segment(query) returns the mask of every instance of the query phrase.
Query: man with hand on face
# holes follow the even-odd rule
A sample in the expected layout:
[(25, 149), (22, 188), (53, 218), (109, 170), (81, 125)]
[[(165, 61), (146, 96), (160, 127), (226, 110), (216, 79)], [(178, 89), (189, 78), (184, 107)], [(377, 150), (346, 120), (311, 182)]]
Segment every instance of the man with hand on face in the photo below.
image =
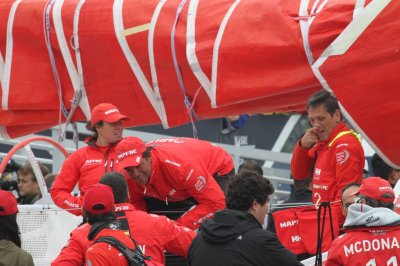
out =
[(141, 139), (134, 137), (127, 137), (118, 144), (116, 148), (119, 169), (124, 171), (130, 178), (127, 179), (131, 203), (140, 210), (147, 211), (147, 206), (145, 201), (147, 197), (161, 200), (162, 204), (167, 206), (172, 202), (180, 202), (192, 199), (196, 205), (176, 220), (178, 224), (196, 230), (204, 220), (210, 218), (215, 211), (225, 208), (225, 200), (224, 193), (216, 181), (225, 179), (234, 172), (233, 160), (225, 150), (206, 141), (187, 138), (172, 138), (156, 140), (146, 145)]
[[(292, 174), (294, 179), (301, 180), (307, 178), (311, 173), (313, 180), (312, 197), (313, 203), (318, 204), (324, 202), (341, 201), (341, 190), (348, 184), (354, 182), (361, 183), (365, 160), (364, 152), (357, 134), (348, 128), (342, 120), (342, 115), (337, 101), (335, 97), (325, 90), (322, 90), (312, 95), (307, 104), (307, 112), (311, 128), (307, 130), (294, 149), (291, 165)], [(337, 208), (340, 225), (344, 220), (341, 209)]]

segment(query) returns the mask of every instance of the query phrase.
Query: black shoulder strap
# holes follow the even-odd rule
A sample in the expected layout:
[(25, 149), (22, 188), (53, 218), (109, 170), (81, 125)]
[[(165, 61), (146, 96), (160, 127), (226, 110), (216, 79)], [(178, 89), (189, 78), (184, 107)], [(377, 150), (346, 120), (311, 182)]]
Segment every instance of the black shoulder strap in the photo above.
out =
[(99, 238), (93, 243), (103, 242), (107, 243), (118, 249), (128, 260), (130, 266), (142, 266), (146, 265), (144, 261), (147, 260), (151, 260), (151, 257), (145, 256), (134, 239), (132, 239), (135, 245), (135, 249), (133, 250), (127, 247), (127, 246), (117, 239), (113, 237), (109, 236), (104, 236)]

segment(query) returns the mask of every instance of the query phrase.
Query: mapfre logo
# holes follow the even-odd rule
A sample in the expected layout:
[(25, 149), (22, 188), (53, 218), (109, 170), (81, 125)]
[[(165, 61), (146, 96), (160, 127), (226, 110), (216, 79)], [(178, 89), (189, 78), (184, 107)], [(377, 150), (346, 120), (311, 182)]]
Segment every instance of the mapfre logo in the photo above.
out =
[(118, 154), (117, 156), (119, 160), (124, 159), (122, 158), (129, 156), (134, 155), (138, 152), (137, 151), (136, 149), (134, 149)]
[(85, 165), (90, 165), (101, 164), (102, 162), (102, 160), (100, 159), (89, 159), (85, 161)]
[(119, 112), (118, 109), (109, 109), (111, 110), (107, 110), (104, 112), (106, 116), (107, 115), (114, 113), (118, 113)]

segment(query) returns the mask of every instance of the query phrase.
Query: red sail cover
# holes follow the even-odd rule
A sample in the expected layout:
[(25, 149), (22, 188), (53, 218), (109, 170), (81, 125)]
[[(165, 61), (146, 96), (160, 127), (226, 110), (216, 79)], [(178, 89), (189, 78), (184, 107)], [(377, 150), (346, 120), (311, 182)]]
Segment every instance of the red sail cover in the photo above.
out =
[(3, 138), (13, 138), (45, 129), (66, 121), (84, 121), (90, 119), (90, 108), (102, 102), (112, 102), (131, 118), (127, 126), (163, 123), (164, 127), (172, 127), (196, 120), (248, 113), (303, 111), (308, 97), (322, 87), (335, 93), (351, 122), (375, 148), (394, 165), (400, 165), (400, 155), (394, 147), (400, 147), (399, 126), (394, 121), (400, 107), (397, 101), (399, 78), (399, 38), (396, 38), (400, 26), (399, 1), (387, 0), (371, 0), (367, 1), (345, 0), (318, 1), (312, 0), (283, 0), (261, 1), (220, 0), (210, 1), (190, 0), (140, 0), (134, 1), (112, 0), (1, 0), (0, 5), (0, 83), (1, 88), (0, 133)]

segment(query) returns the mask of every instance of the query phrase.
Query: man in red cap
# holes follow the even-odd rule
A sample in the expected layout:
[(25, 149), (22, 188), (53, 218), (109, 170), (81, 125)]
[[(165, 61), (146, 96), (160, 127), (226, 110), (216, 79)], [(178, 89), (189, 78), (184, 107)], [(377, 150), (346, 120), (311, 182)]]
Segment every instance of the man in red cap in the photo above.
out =
[(347, 216), (344, 225), (345, 234), (335, 239), (330, 248), (326, 266), (341, 265), (399, 265), (400, 261), (400, 215), (396, 214), (392, 209), (394, 204), (395, 196), (394, 192), (389, 182), (379, 177), (370, 177), (363, 180), (362, 184), (358, 191), (353, 194), (358, 195), (355, 199), (356, 203), (349, 206)]
[(128, 187), (130, 192), (131, 202), (138, 209), (147, 211), (145, 197), (160, 199), (163, 205), (168, 205), (172, 202), (183, 201), (191, 198), (195, 199), (195, 206), (177, 220), (178, 224), (194, 229), (198, 228), (203, 221), (211, 217), (215, 211), (224, 209), (225, 205), (224, 193), (216, 181), (225, 179), (234, 172), (234, 168), (232, 158), (225, 150), (206, 141), (187, 138), (172, 138), (155, 140), (146, 145), (141, 139), (134, 137), (128, 137), (121, 141), (117, 146), (116, 150), (118, 158), (118, 168), (125, 171), (128, 176)]
[[(128, 194), (126, 181), (123, 175), (117, 172), (112, 173), (107, 173), (100, 179), (99, 183), (111, 187), (114, 196), (115, 210), (117, 220), (121, 222), (120, 230), (122, 230), (128, 235), (135, 239), (146, 255), (152, 257), (152, 262), (157, 263), (165, 264), (164, 250), (186, 258), (188, 249), (195, 235), (194, 231), (177, 225), (176, 223), (163, 216), (159, 216), (135, 210), (133, 206), (128, 203)], [(89, 232), (92, 229), (90, 224), (86, 223), (71, 231), (71, 236), (66, 245), (61, 251), (57, 258), (52, 262), (51, 266), (82, 266), (85, 260), (86, 251), (91, 243), (88, 238)], [(90, 207), (85, 208), (90, 209)]]
[(17, 203), (15, 196), (11, 193), (7, 191), (0, 190), (0, 265), (15, 266), (23, 265), (30, 266), (34, 265), (32, 257), (29, 253), (21, 249), (21, 242), (18, 225), (16, 220), (17, 212), (18, 212)]
[[(123, 127), (122, 121), (128, 120), (128, 117), (120, 113), (116, 106), (109, 103), (102, 103), (93, 108), (91, 115), (91, 119), (87, 124), (87, 129), (93, 132), (93, 136), (86, 139), (87, 146), (79, 149), (67, 158), (56, 178), (50, 193), (55, 204), (61, 208), (65, 209), (76, 215), (81, 215), (82, 198), (88, 186), (97, 183), (103, 174), (107, 172), (113, 172), (116, 160), (115, 148), (116, 144), (122, 139)], [(80, 196), (73, 196), (71, 193), (77, 183), (80, 191)]]

